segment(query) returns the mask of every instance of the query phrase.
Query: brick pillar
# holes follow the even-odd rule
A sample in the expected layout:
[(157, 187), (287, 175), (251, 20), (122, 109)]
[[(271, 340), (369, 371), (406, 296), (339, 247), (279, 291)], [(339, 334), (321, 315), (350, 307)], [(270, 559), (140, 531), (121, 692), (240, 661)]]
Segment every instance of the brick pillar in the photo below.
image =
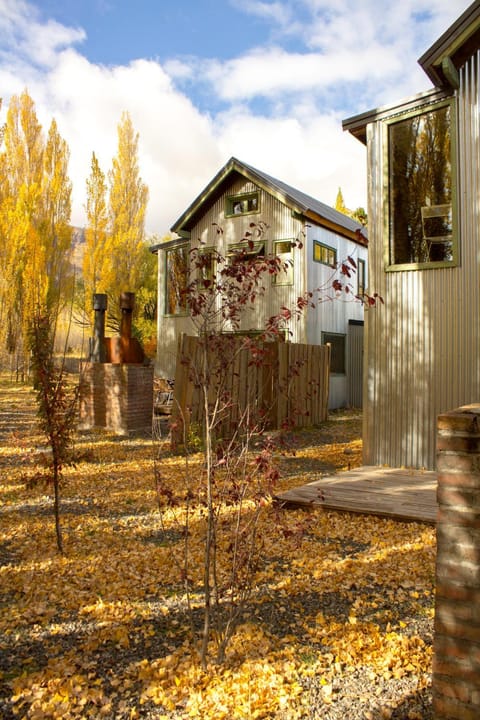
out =
[(85, 363), (82, 368), (80, 388), (80, 429), (86, 429), (96, 427), (104, 427), (121, 435), (139, 432), (148, 434), (152, 433), (154, 371), (152, 366), (128, 364), (96, 363)]
[(433, 671), (433, 698), (434, 716), (436, 720), (479, 720), (480, 716), (480, 405), (470, 405), (439, 416), (437, 445), (438, 497), (435, 628)]

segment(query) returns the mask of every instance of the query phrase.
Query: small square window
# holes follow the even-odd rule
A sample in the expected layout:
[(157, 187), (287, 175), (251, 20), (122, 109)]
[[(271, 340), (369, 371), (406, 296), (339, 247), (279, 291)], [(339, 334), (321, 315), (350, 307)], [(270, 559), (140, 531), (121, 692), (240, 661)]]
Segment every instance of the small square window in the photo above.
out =
[(289, 285), (293, 284), (294, 277), (293, 274), (293, 240), (280, 240), (274, 242), (274, 255), (280, 259), (282, 266), (281, 270), (274, 276), (272, 282), (276, 285)]
[(259, 196), (258, 192), (255, 192), (246, 194), (228, 197), (226, 201), (226, 216), (231, 216), (251, 214), (255, 213), (259, 211)]
[(331, 267), (335, 267), (337, 263), (337, 253), (335, 249), (324, 244), (318, 241), (314, 240), (313, 247), (313, 257), (314, 261)]

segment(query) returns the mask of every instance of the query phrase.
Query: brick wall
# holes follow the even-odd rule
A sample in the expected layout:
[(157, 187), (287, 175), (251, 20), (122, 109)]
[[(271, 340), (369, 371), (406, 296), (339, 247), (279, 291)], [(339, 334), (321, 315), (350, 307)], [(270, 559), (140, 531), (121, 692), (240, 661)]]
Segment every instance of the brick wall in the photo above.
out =
[(86, 363), (82, 366), (80, 388), (80, 427), (86, 429), (96, 427), (102, 427), (122, 435), (139, 432), (151, 434), (152, 428), (153, 404), (153, 366), (130, 364)]
[(479, 720), (480, 716), (480, 405), (472, 405), (441, 415), (438, 420), (437, 462), (438, 476), (438, 503), (435, 625), (433, 676), (433, 694), (434, 716), (436, 720)]

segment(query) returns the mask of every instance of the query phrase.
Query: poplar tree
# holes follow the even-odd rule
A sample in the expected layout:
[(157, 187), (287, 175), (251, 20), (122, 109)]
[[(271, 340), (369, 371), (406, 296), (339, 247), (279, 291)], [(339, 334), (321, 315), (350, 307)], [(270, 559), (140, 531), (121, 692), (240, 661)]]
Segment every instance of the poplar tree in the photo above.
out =
[(92, 152), (91, 171), (86, 183), (87, 199), (85, 207), (87, 219), (85, 234), (85, 250), (83, 260), (83, 277), (85, 296), (85, 310), (89, 316), (92, 311), (92, 298), (94, 293), (108, 290), (101, 268), (105, 265), (105, 255), (107, 239), (108, 221), (108, 211), (106, 199), (107, 187), (105, 175), (102, 171), (95, 153)]
[(71, 300), (73, 290), (72, 251), (71, 202), (72, 185), (68, 176), (69, 147), (59, 134), (56, 122), (53, 118), (50, 126), (44, 156), (41, 201), (42, 218), (40, 224), (40, 232), (42, 245), (45, 250), (44, 270), (47, 278), (47, 289), (45, 304), (49, 316), (55, 315)]
[(335, 204), (335, 209), (340, 212), (344, 214), (348, 214), (348, 211), (345, 205), (342, 191), (340, 187), (339, 186)]
[(71, 186), (67, 172), (69, 153), (67, 144), (59, 135), (56, 123), (52, 121), (46, 142), (31, 98), (25, 90), (20, 97), (13, 96), (9, 104), (4, 136), (4, 147), (0, 157), (0, 230), (2, 237), (0, 275), (0, 326), (9, 351), (23, 348), (29, 322), (39, 312), (46, 314), (55, 322), (62, 302), (71, 288), (69, 264), (72, 235), (70, 225), (71, 201)]
[(41, 254), (37, 234), (39, 215), (38, 203), (41, 187), (44, 143), (41, 126), (37, 119), (33, 102), (25, 90), (20, 97), (13, 96), (9, 104), (4, 135), (4, 151), (2, 155), (2, 182), (1, 211), (5, 254), (5, 260), (0, 269), (2, 276), (2, 328), (7, 336), (7, 346), (10, 351), (22, 344), (24, 334), (27, 309), (36, 294), (36, 289), (28, 286), (32, 281), (37, 285), (36, 274), (39, 254)]
[(137, 291), (143, 283), (142, 270), (145, 264), (141, 261), (145, 251), (145, 219), (148, 197), (148, 188), (140, 178), (138, 163), (138, 143), (139, 135), (134, 130), (130, 116), (127, 112), (123, 112), (118, 128), (118, 151), (109, 174), (110, 190), (109, 198), (110, 232), (106, 245), (102, 275), (107, 291), (116, 296), (123, 291)]

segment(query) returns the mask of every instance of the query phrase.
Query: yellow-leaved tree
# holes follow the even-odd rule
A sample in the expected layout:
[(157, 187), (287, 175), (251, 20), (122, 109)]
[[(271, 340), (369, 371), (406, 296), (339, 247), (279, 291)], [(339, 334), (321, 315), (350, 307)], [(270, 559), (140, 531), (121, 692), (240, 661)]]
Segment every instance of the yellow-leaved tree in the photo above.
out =
[(85, 231), (85, 249), (83, 259), (83, 278), (85, 298), (85, 309), (87, 316), (91, 316), (92, 310), (92, 298), (94, 293), (107, 291), (108, 287), (102, 274), (102, 269), (106, 265), (105, 256), (109, 219), (106, 199), (107, 191), (106, 179), (95, 153), (92, 153), (91, 172), (86, 184), (87, 198), (85, 207), (87, 219)]
[(129, 114), (125, 111), (118, 126), (118, 151), (109, 174), (110, 188), (109, 200), (110, 230), (106, 243), (101, 275), (107, 293), (115, 297), (122, 291), (137, 291), (143, 284), (142, 269), (144, 264), (142, 261), (145, 250), (145, 218), (148, 199), (148, 188), (140, 178), (138, 162), (138, 135), (135, 131)]
[(87, 183), (87, 202), (85, 207), (87, 215), (86, 244), (83, 265), (84, 297), (84, 309), (92, 324), (92, 298), (94, 293), (106, 293), (109, 299), (109, 328), (116, 331), (119, 319), (118, 299), (121, 292), (134, 292), (136, 297), (136, 310), (134, 322), (134, 329), (149, 355), (154, 355), (156, 298), (156, 258), (150, 251), (145, 232), (145, 221), (148, 199), (148, 189), (139, 174), (138, 151), (139, 134), (135, 132), (129, 113), (124, 112), (118, 125), (118, 149), (108, 176), (108, 194), (106, 180), (95, 154), (92, 155), (91, 171)]
[(74, 290), (72, 264), (71, 196), (72, 186), (68, 175), (69, 149), (67, 143), (59, 134), (56, 121), (52, 120), (49, 130), (44, 153), (43, 171), (41, 191), (41, 218), (39, 228), (41, 245), (45, 253), (43, 268), (48, 279), (47, 285), (46, 306), (50, 317), (55, 316), (70, 302)]
[(48, 315), (50, 322), (54, 328), (63, 305), (70, 299), (73, 288), (70, 260), (72, 233), (70, 225), (71, 203), (71, 185), (68, 175), (69, 150), (66, 142), (60, 137), (56, 122), (52, 120), (46, 142), (36, 114), (34, 102), (26, 90), (19, 96), (13, 96), (9, 103), (0, 158), (0, 230), (2, 238), (0, 272), (0, 331), (9, 351), (23, 353), (29, 323), (36, 314)]

